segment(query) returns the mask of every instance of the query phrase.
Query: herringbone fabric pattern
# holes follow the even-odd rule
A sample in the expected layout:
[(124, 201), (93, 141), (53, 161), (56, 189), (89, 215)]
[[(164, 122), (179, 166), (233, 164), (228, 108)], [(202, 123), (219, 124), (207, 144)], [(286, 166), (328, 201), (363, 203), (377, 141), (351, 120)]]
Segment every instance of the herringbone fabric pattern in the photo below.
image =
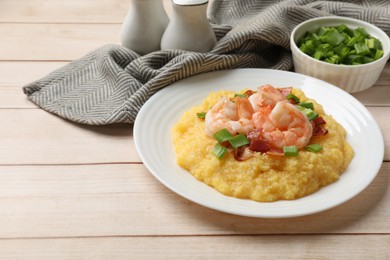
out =
[(319, 16), (334, 15), (356, 18), (375, 24), (390, 35), (390, 4), (388, 0), (311, 1), (307, 0), (215, 0), (209, 9), (209, 17), (218, 40), (216, 46), (209, 53), (197, 53), (178, 50), (170, 51), (159, 51), (142, 56), (126, 48), (116, 45), (106, 45), (34, 82), (24, 87), (24, 91), (31, 100), (47, 111), (76, 122), (87, 124), (133, 123), (139, 110), (146, 100), (159, 90), (178, 80), (198, 74), (218, 70), (240, 68), (269, 68), (283, 70), (292, 69), (292, 61), (289, 49), (289, 36), (293, 28), (302, 21)]

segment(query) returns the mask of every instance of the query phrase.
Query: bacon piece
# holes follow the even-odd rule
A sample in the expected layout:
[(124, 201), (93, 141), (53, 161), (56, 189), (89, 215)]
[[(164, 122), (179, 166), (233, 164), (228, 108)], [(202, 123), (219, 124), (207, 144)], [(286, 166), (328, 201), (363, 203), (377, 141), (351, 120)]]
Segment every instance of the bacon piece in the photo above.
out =
[(247, 137), (250, 142), (249, 147), (250, 150), (263, 153), (267, 152), (270, 149), (267, 141), (261, 138), (261, 134), (260, 136), (261, 130), (259, 129), (254, 129), (254, 130), (248, 133)]
[(249, 148), (250, 150), (259, 152), (264, 153), (270, 150), (268, 143), (268, 141), (259, 139), (253, 139), (250, 143)]
[(312, 136), (323, 136), (327, 134), (328, 132), (327, 128), (326, 130), (322, 125), (315, 125), (315, 127), (314, 127)]
[(328, 130), (322, 125), (326, 124), (326, 122), (322, 117), (318, 117), (312, 121), (313, 125), (313, 132), (312, 136), (323, 136), (327, 134), (328, 132)]
[(312, 121), (315, 125), (321, 125), (326, 124), (326, 122), (323, 118), (323, 117), (320, 116), (318, 117)]

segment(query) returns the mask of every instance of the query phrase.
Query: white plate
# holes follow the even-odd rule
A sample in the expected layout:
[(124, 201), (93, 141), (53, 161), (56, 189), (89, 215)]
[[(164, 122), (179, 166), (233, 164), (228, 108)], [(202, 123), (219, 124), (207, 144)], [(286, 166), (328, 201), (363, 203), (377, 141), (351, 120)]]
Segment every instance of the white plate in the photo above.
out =
[[(323, 211), (336, 206), (352, 198), (368, 186), (376, 175), (383, 161), (384, 151), (383, 137), (375, 120), (367, 109), (356, 99), (344, 91), (326, 82), (307, 76), (290, 72), (262, 69), (236, 69), (202, 74), (176, 82), (153, 95), (144, 105), (137, 116), (134, 127), (134, 138), (136, 147), (141, 158), (148, 170), (164, 185), (181, 196), (201, 205), (217, 210), (233, 214), (255, 217), (274, 218), (300, 216)], [(326, 113), (332, 115), (347, 130), (347, 139), (355, 151), (355, 156), (350, 165), (338, 181), (323, 188), (311, 195), (296, 200), (265, 203), (225, 196), (203, 183), (199, 181), (188, 172), (177, 165), (171, 137), (171, 129), (186, 110), (201, 103), (204, 98), (212, 91), (225, 90), (241, 90), (247, 88), (256, 89), (259, 85), (270, 84), (277, 87), (288, 87), (301, 88), (307, 96), (313, 98), (323, 105)]]

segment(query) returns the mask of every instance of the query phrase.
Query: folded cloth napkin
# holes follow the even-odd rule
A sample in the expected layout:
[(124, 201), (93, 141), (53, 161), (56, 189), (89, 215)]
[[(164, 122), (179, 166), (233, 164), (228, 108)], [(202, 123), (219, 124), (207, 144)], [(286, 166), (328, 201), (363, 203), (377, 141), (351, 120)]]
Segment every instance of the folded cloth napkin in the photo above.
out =
[(210, 52), (206, 53), (189, 52), (180, 50), (158, 51), (142, 56), (131, 50), (118, 45), (108, 45), (104, 46), (32, 83), (23, 88), (25, 94), (41, 108), (67, 119), (80, 123), (96, 125), (116, 123), (133, 123), (139, 110), (146, 100), (159, 90), (176, 81), (196, 74), (225, 69), (244, 68), (268, 68), (286, 70), (292, 69), (292, 60), (289, 48), (289, 39), (291, 31), (298, 23), (314, 17), (334, 15), (356, 18), (375, 24), (390, 35), (390, 4), (388, 0), (358, 0), (336, 1), (290, 0), (269, 1), (263, 0), (214, 0), (209, 7), (209, 19), (217, 37), (218, 42)]

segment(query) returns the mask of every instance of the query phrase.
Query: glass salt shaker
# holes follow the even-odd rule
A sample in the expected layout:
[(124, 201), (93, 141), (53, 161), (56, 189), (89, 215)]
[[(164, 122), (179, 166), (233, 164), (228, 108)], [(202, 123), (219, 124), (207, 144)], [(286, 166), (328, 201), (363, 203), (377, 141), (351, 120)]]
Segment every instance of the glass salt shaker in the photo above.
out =
[(142, 55), (158, 50), (160, 50), (160, 46), (161, 38), (169, 22), (169, 19), (165, 11), (162, 0), (131, 0), (131, 3), (129, 11), (123, 23), (121, 30), (121, 44), (126, 47)]
[(161, 39), (161, 49), (165, 50), (170, 49), (179, 49), (200, 52), (209, 52), (216, 43), (216, 37), (207, 19), (207, 12), (208, 0), (172, 0), (173, 8), (173, 12), (172, 17)]

